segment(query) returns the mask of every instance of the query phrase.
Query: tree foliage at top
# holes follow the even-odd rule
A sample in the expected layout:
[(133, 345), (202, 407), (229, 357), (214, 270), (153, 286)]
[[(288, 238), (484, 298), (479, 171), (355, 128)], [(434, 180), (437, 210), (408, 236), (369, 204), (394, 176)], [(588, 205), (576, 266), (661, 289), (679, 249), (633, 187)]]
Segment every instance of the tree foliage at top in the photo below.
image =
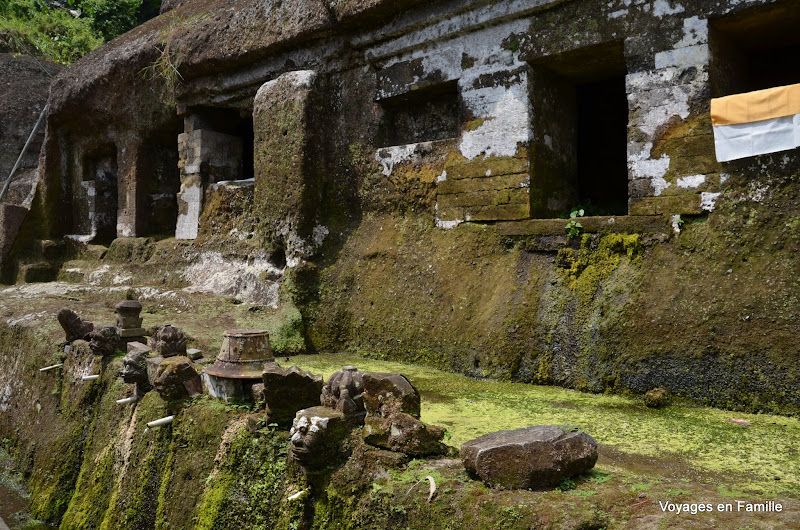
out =
[(26, 49), (35, 55), (62, 64), (70, 64), (97, 47), (158, 14), (161, 0), (67, 0), (65, 4), (43, 0), (0, 0), (0, 52), (25, 53)]

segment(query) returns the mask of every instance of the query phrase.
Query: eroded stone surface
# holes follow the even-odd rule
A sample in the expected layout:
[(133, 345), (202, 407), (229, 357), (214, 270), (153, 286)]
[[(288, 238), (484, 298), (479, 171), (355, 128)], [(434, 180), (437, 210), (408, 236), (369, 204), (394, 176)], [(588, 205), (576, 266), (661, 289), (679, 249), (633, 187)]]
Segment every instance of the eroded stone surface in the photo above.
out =
[(413, 416), (404, 412), (397, 412), (387, 417), (372, 415), (368, 415), (365, 420), (364, 433), (364, 440), (369, 444), (414, 456), (418, 456), (447, 453), (447, 448), (441, 441), (446, 431), (443, 427), (425, 424)]
[(168, 324), (158, 329), (153, 338), (154, 349), (163, 357), (182, 356), (186, 356), (187, 352), (186, 345), (187, 340), (183, 332), (178, 328)]
[(78, 339), (86, 339), (89, 334), (94, 330), (94, 326), (92, 322), (83, 319), (73, 310), (66, 308), (59, 309), (57, 316), (59, 323), (64, 330), (67, 342), (71, 342)]
[(420, 394), (404, 375), (396, 373), (364, 373), (363, 378), (364, 390), (363, 395), (364, 405), (368, 413), (381, 415), (383, 409), (396, 402), (399, 404), (399, 411), (406, 413), (417, 418), (420, 416)]
[(107, 356), (111, 356), (120, 348), (121, 340), (116, 326), (103, 326), (96, 328), (88, 334), (90, 340), (89, 344), (92, 351), (95, 355)]
[(173, 401), (202, 393), (201, 379), (190, 360), (184, 356), (174, 356), (160, 361), (156, 370), (155, 376), (152, 382), (154, 388), (165, 401)]
[(298, 411), (291, 427), (290, 457), (297, 462), (307, 471), (319, 469), (336, 460), (339, 455), (341, 444), (349, 431), (345, 416), (342, 412), (326, 407), (319, 406)]
[(497, 431), (464, 443), (461, 448), (461, 458), (467, 471), (477, 475), (490, 486), (512, 489), (542, 488), (557, 485), (562, 479), (586, 472), (594, 466), (598, 457), (596, 441), (588, 434), (566, 427), (544, 425), (511, 430)]
[[(281, 424), (287, 424), (291, 422), (298, 410), (312, 407), (318, 403), (323, 384), (322, 376), (309, 373), (294, 366), (287, 369), (281, 367), (275, 363), (267, 363), (262, 374), (263, 388), (263, 395), (270, 421)], [(257, 390), (254, 385), (254, 399)]]
[(322, 389), (320, 400), (322, 406), (334, 409), (343, 413), (351, 424), (361, 424), (366, 414), (363, 401), (363, 373), (358, 371), (355, 366), (346, 366), (341, 371), (333, 373)]

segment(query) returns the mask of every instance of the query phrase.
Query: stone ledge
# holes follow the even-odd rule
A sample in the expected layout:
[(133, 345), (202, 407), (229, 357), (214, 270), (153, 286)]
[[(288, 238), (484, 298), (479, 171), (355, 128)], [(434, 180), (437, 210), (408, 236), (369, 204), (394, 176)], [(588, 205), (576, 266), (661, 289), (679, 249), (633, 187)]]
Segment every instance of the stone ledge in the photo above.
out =
[[(583, 225), (582, 232), (587, 233), (618, 232), (637, 233), (665, 233), (671, 230), (668, 217), (660, 215), (625, 215), (623, 216), (597, 216), (576, 218), (576, 221)], [(504, 236), (559, 235), (563, 235), (569, 219), (530, 219), (526, 220), (501, 222), (495, 224), (498, 234)]]

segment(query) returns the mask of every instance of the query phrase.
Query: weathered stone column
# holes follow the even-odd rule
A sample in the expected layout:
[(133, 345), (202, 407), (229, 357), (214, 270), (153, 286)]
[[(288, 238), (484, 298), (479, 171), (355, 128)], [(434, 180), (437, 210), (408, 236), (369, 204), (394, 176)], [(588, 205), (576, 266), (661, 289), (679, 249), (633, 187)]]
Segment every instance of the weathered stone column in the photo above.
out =
[(260, 87), (255, 98), (253, 114), (254, 144), (255, 211), (263, 220), (267, 238), (285, 245), (287, 263), (291, 264), (311, 250), (315, 218), (319, 202), (313, 168), (315, 152), (314, 136), (319, 125), (310, 117), (313, 106), (314, 88), (317, 77), (314, 71), (307, 70), (286, 73)]
[(242, 173), (243, 147), (241, 138), (235, 136), (208, 130), (200, 117), (196, 115), (190, 115), (184, 119), (184, 131), (178, 137), (179, 163), (181, 186), (178, 196), (178, 216), (175, 239), (196, 239), (198, 231), (200, 216), (202, 212), (204, 192), (207, 184), (224, 180), (237, 180)]

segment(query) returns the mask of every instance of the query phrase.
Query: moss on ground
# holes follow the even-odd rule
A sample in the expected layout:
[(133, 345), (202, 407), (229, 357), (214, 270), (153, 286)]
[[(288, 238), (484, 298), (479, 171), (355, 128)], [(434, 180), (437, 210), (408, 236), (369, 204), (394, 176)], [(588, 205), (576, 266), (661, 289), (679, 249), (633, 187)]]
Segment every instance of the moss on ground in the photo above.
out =
[[(732, 413), (724, 410), (680, 404), (657, 410), (647, 408), (639, 399), (612, 395), (593, 395), (565, 389), (517, 383), (473, 379), (420, 366), (367, 359), (348, 355), (314, 355), (294, 357), (291, 361), (304, 369), (327, 376), (349, 363), (364, 371), (397, 372), (405, 374), (422, 394), (422, 421), (448, 428), (448, 444), (458, 447), (466, 441), (493, 431), (540, 424), (573, 425), (595, 437), (600, 444), (613, 450), (608, 458), (600, 461), (602, 469), (626, 458), (646, 459), (672, 466), (689, 477), (714, 483), (724, 476), (736, 484), (745, 484), (749, 493), (775, 495), (800, 489), (800, 466), (796, 447), (800, 442), (800, 420), (782, 416)], [(733, 418), (745, 419), (751, 423), (751, 427), (743, 428), (728, 421)]]

